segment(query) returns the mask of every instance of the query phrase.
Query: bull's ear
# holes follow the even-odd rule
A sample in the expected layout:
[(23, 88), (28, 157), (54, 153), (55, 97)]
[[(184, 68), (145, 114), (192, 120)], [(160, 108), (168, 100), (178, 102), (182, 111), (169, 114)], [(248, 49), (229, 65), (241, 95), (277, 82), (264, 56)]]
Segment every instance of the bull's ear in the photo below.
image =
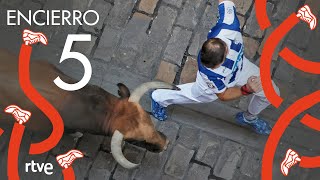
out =
[(127, 86), (121, 83), (118, 83), (117, 85), (119, 89), (118, 90), (118, 95), (122, 98), (129, 98), (130, 96), (130, 91)]

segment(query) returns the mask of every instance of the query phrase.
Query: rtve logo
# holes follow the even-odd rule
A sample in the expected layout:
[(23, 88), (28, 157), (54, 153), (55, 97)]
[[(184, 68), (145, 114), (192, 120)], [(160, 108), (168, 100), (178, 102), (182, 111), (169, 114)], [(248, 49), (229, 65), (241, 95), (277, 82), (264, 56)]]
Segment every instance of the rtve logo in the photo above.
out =
[[(52, 175), (53, 173), (53, 165), (50, 163), (37, 163), (32, 160), (31, 163), (25, 163), (25, 172), (29, 173), (30, 172), (36, 173), (37, 172), (45, 172), (46, 175)], [(31, 171), (28, 170), (31, 169)]]

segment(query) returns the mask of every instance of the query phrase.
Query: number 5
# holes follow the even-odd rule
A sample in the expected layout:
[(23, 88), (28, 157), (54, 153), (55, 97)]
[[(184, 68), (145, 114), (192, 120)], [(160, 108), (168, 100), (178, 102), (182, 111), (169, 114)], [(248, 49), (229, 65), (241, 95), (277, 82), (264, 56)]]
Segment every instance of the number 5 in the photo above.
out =
[(79, 60), (82, 64), (84, 68), (84, 74), (82, 79), (78, 82), (74, 84), (68, 84), (61, 80), (59, 76), (54, 80), (54, 83), (60, 88), (64, 90), (71, 91), (73, 91), (78, 90), (84, 87), (89, 81), (91, 77), (92, 73), (92, 68), (90, 62), (87, 57), (82, 54), (78, 52), (70, 52), (72, 45), (73, 41), (91, 41), (91, 35), (87, 34), (71, 34), (67, 36), (66, 42), (59, 63), (60, 63), (67, 59), (71, 58)]

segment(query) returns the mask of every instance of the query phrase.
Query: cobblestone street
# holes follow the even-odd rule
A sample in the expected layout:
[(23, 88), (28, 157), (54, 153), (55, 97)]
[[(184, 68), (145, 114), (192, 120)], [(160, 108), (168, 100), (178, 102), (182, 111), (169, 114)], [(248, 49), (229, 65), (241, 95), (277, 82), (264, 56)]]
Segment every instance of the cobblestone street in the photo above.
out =
[[(170, 83), (181, 84), (195, 81), (197, 69), (197, 54), (209, 31), (218, 19), (218, 0), (50, 0), (0, 0), (0, 22), (6, 22), (6, 9), (33, 10), (78, 9), (82, 12), (89, 9), (95, 9), (100, 14), (100, 22), (93, 27), (85, 25), (81, 26), (5, 26), (1, 23), (0, 38), (6, 40), (0, 46), (18, 54), (22, 40), (20, 32), (26, 27), (34, 31), (40, 31), (47, 35), (49, 44), (45, 47), (40, 45), (34, 46), (32, 57), (50, 62), (67, 74), (77, 79), (82, 79), (84, 69), (77, 60), (68, 60), (58, 63), (68, 34), (92, 34), (91, 42), (76, 42), (73, 46), (73, 50), (85, 54), (90, 60), (93, 71), (90, 83), (99, 86), (116, 95), (118, 90), (117, 83), (122, 82), (132, 90), (142, 83), (154, 80), (160, 80)], [(169, 120), (162, 122), (154, 120), (157, 129), (170, 139), (169, 149), (160, 153), (153, 153), (133, 143), (126, 142), (123, 151), (125, 156), (132, 162), (141, 164), (137, 169), (127, 170), (116, 164), (110, 152), (110, 137), (85, 133), (82, 137), (78, 138), (65, 133), (58, 146), (49, 152), (41, 155), (33, 156), (28, 155), (30, 142), (36, 140), (33, 134), (26, 132), (21, 147), (19, 169), (21, 179), (46, 179), (62, 180), (62, 173), (55, 159), (56, 155), (64, 153), (71, 149), (76, 148), (84, 153), (85, 157), (74, 162), (73, 166), (77, 179), (102, 180), (122, 180), (126, 179), (145, 180), (173, 180), (177, 179), (194, 180), (208, 179), (213, 180), (261, 180), (261, 161), (267, 137), (258, 135), (251, 131), (234, 123), (235, 113), (246, 109), (251, 96), (229, 102), (216, 101), (212, 103), (180, 106), (170, 106)], [(286, 46), (301, 57), (319, 62), (320, 52), (315, 44), (319, 42), (320, 30), (311, 31), (305, 22), (301, 22), (281, 41), (273, 55), (272, 76), (281, 91), (284, 102), (278, 109), (270, 106), (261, 115), (273, 125), (285, 109), (298, 99), (319, 89), (320, 81), (318, 76), (305, 73), (294, 68), (277, 55)], [(308, 3), (319, 19), (320, 2), (315, 0), (267, 0), (267, 11), (272, 24), (266, 31), (261, 31), (257, 21), (253, 0), (233, 0), (236, 4), (245, 46), (245, 56), (259, 66), (262, 51), (266, 40), (274, 29), (290, 15), (303, 5)], [(310, 130), (299, 122), (304, 113), (293, 121), (285, 132), (278, 147), (274, 161), (273, 178), (277, 180), (319, 180), (320, 169), (304, 169), (297, 166), (293, 167), (287, 177), (281, 175), (280, 166), (287, 149), (291, 148), (306, 156), (315, 156), (320, 154), (319, 132)], [(32, 160), (39, 162), (51, 162), (54, 166), (54, 174), (50, 176), (40, 173), (29, 174), (24, 171), (24, 163)], [(6, 155), (0, 158), (1, 173), (6, 172), (6, 163), (10, 133), (4, 133), (0, 139), (0, 153)], [(144, 108), (150, 112), (150, 98), (146, 94), (141, 102)], [(312, 115), (320, 119), (319, 105), (307, 110)], [(2, 127), (7, 132), (11, 132), (12, 127)], [(0, 174), (0, 179), (6, 179), (6, 175)], [(39, 16), (38, 19), (44, 21), (46, 17)]]

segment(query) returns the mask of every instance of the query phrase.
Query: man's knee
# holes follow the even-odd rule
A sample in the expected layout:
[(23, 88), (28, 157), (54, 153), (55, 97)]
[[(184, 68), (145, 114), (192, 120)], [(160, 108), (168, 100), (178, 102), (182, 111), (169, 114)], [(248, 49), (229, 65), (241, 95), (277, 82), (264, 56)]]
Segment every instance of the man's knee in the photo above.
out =
[(153, 100), (158, 101), (161, 96), (161, 89), (157, 89), (159, 90), (154, 90), (151, 95), (151, 96)]
[[(280, 96), (280, 90), (276, 84), (275, 85), (274, 81), (272, 81), (273, 87), (276, 93)], [(256, 93), (254, 94), (262, 97), (265, 97), (265, 89), (264, 89), (258, 93)]]

